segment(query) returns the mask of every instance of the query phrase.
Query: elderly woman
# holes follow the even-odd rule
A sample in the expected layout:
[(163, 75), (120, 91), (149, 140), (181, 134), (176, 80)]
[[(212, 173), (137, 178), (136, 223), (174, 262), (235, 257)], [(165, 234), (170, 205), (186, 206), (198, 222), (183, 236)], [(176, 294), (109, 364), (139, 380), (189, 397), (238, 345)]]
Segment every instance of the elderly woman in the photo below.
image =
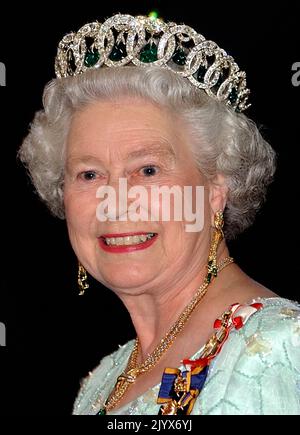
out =
[[(130, 313), (137, 337), (103, 359), (100, 364), (84, 381), (74, 407), (74, 414), (297, 414), (300, 410), (300, 348), (299, 305), (281, 298), (246, 275), (229, 255), (226, 240), (235, 237), (251, 224), (274, 174), (276, 154), (261, 136), (256, 126), (241, 112), (247, 108), (248, 92), (245, 75), (225, 51), (189, 27), (147, 18), (116, 15), (102, 23), (87, 24), (77, 32), (67, 35), (60, 43), (56, 60), (56, 78), (45, 88), (44, 110), (36, 114), (29, 133), (20, 150), (20, 157), (28, 169), (37, 191), (55, 215), (66, 219), (71, 243), (79, 262), (78, 280), (81, 295), (88, 287), (87, 272), (118, 295)], [(170, 194), (169, 203), (159, 195), (155, 197), (153, 188), (163, 187), (183, 192), (183, 209), (196, 203), (197, 226), (188, 226), (191, 216), (173, 217), (182, 208)], [(133, 192), (147, 192), (152, 201), (134, 201)], [(174, 213), (169, 219), (161, 216), (168, 205)], [(124, 184), (131, 192), (124, 202)]]

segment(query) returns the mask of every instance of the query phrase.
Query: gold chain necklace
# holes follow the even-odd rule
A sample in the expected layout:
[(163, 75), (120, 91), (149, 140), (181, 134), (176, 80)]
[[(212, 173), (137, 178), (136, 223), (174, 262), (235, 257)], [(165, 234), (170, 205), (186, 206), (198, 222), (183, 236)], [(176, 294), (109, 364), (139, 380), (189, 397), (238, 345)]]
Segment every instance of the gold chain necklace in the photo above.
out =
[[(137, 362), (139, 346), (139, 340), (136, 338), (134, 347), (130, 356), (125, 372), (118, 377), (115, 387), (106, 401), (103, 409), (98, 413), (103, 414), (115, 407), (124, 395), (128, 389), (135, 381), (138, 376), (152, 369), (158, 362), (162, 356), (169, 348), (173, 343), (177, 336), (183, 329), (194, 310), (205, 295), (212, 278), (206, 277), (204, 282), (198, 289), (189, 304), (185, 308), (177, 320), (165, 335), (151, 354), (149, 354), (145, 361), (138, 365)], [(226, 257), (221, 261), (217, 267), (217, 272), (219, 272), (228, 265), (234, 262), (233, 257)]]

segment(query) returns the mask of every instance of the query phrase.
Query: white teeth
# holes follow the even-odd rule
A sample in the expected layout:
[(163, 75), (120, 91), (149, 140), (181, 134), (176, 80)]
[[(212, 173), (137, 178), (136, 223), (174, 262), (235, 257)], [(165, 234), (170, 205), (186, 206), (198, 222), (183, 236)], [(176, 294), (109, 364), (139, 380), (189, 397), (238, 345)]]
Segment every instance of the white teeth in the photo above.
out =
[(117, 245), (115, 246), (130, 245), (139, 244), (144, 242), (150, 239), (156, 234), (152, 233), (146, 233), (148, 234), (136, 235), (132, 236), (105, 238), (105, 241), (107, 245)]
[(141, 242), (141, 240), (139, 236), (134, 236), (132, 237), (133, 243), (137, 243)]
[(114, 240), (116, 240), (116, 245), (120, 245), (124, 243), (121, 242), (123, 242), (123, 238), (122, 237), (118, 237)]

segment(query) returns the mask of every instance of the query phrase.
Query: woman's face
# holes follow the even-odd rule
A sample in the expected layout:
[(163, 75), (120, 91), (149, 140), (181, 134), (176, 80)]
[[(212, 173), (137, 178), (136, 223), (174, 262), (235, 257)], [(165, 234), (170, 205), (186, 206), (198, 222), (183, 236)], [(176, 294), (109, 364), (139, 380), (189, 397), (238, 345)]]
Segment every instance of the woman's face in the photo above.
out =
[[(173, 285), (176, 280), (184, 280), (188, 273), (197, 269), (200, 259), (208, 253), (210, 233), (210, 210), (206, 180), (196, 168), (189, 146), (189, 137), (186, 127), (176, 115), (145, 100), (125, 97), (117, 101), (103, 101), (92, 104), (77, 112), (72, 120), (67, 142), (64, 194), (66, 217), (71, 244), (79, 260), (93, 277), (115, 291), (135, 294), (147, 291), (154, 287), (163, 289)], [(97, 190), (102, 186), (110, 186), (115, 189), (117, 202), (120, 194), (119, 181), (121, 177), (127, 184), (127, 189), (140, 185), (149, 193), (154, 186), (181, 186), (192, 186), (195, 201), (195, 185), (204, 186), (204, 204), (200, 205), (202, 214), (204, 209), (204, 227), (202, 231), (186, 232), (184, 217), (180, 222), (173, 219), (167, 222), (161, 218), (155, 221), (133, 221), (127, 208), (117, 211), (115, 220), (100, 221), (96, 214), (98, 205), (104, 200), (96, 196)], [(155, 212), (162, 212), (162, 198), (148, 206)], [(141, 239), (128, 238), (128, 233), (142, 233), (146, 236)], [(150, 239), (143, 241), (148, 233), (155, 233), (155, 237)], [(139, 197), (128, 199), (128, 206)], [(126, 238), (115, 240), (122, 234), (127, 234)], [(103, 235), (110, 235), (104, 242)], [(118, 246), (112, 243), (123, 243)], [(136, 245), (136, 240), (142, 243)]]

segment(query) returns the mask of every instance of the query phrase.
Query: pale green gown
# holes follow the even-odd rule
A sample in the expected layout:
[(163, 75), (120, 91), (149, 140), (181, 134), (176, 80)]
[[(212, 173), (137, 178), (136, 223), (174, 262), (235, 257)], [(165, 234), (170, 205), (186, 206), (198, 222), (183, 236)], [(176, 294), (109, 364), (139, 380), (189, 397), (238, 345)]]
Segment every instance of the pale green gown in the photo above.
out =
[[(279, 298), (259, 299), (251, 302), (262, 302), (264, 307), (251, 316), (245, 325), (239, 330), (232, 330), (220, 353), (211, 363), (205, 384), (196, 401), (192, 414), (199, 415), (228, 415), (233, 414), (237, 415), (292, 414), (300, 415), (300, 306), (296, 303)], [(122, 373), (126, 366), (134, 344), (133, 340), (120, 347), (116, 352), (102, 359), (100, 364), (83, 382), (74, 406), (73, 414), (94, 415), (99, 411), (115, 384), (117, 377)], [(156, 402), (160, 384), (158, 384), (133, 401), (119, 409), (110, 411), (109, 415), (157, 415), (160, 407)], [(199, 356), (201, 349), (191, 358), (193, 359)]]

